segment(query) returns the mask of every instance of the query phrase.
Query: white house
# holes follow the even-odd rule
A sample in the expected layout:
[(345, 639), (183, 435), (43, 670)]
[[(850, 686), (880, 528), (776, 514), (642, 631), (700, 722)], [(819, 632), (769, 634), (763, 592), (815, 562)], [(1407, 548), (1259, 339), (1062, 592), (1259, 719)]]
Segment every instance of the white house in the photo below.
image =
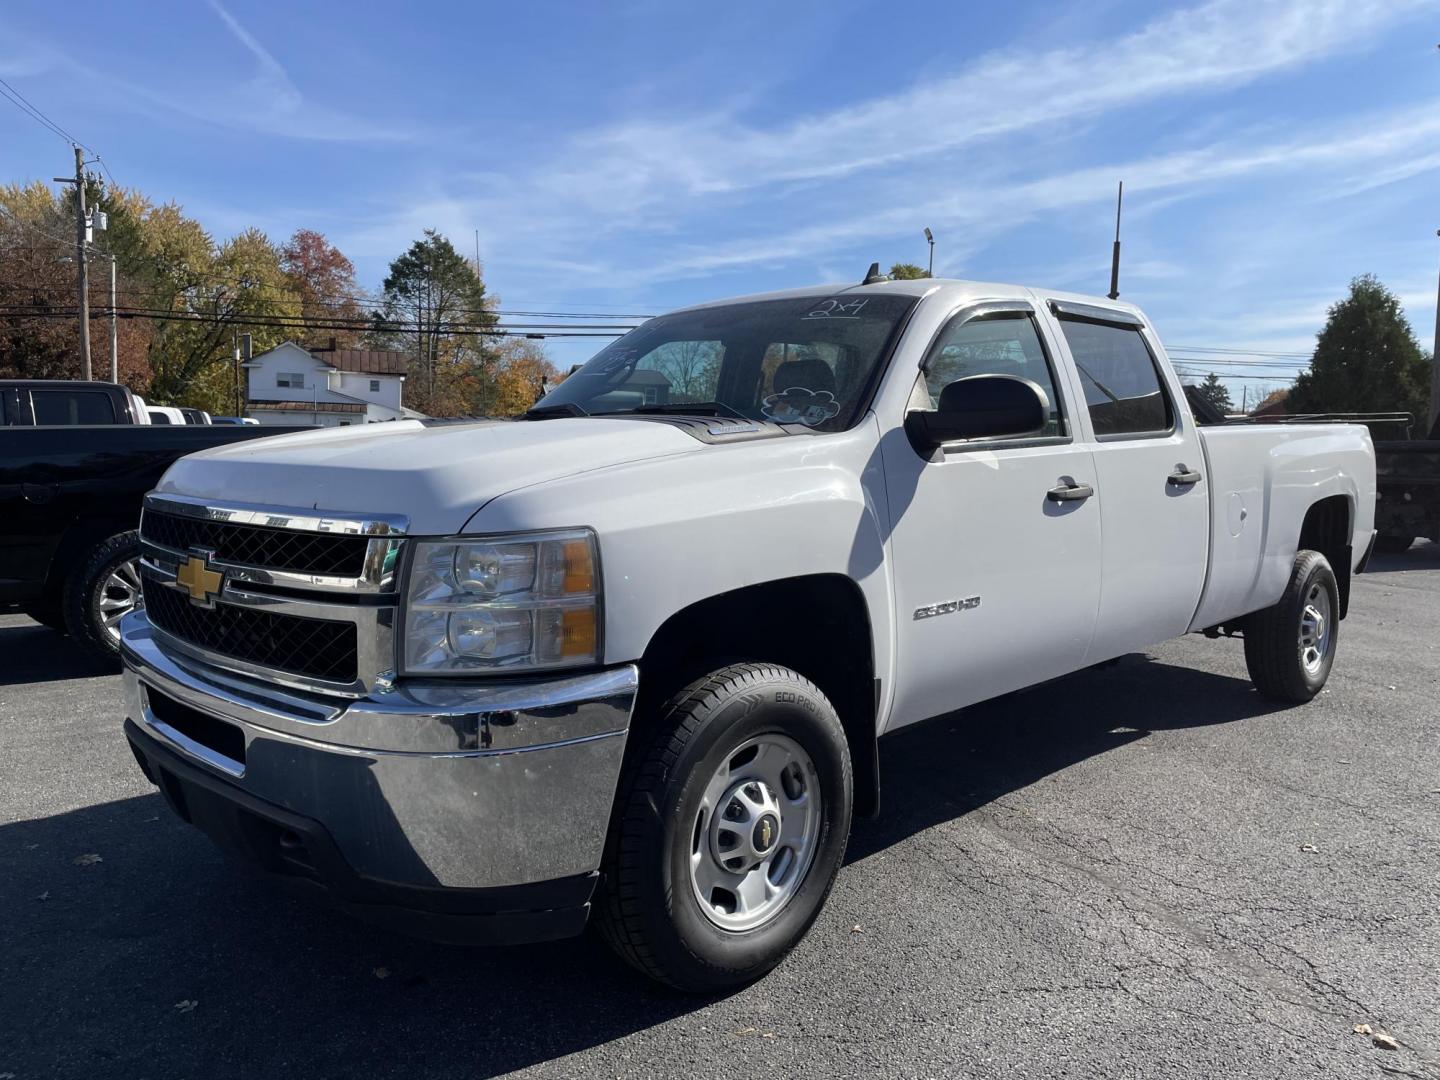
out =
[(406, 418), (421, 415), (402, 406), (402, 391), (406, 368), (406, 357), (400, 352), (338, 349), (333, 339), (327, 347), (307, 347), (288, 341), (247, 361), (247, 414), (263, 424), (337, 426)]

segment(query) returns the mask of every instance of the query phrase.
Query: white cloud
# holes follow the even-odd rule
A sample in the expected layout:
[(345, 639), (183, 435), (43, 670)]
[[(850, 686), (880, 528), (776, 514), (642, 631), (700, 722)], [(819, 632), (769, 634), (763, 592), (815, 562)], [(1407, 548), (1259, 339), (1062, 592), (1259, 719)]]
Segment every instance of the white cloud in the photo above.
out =
[[(899, 91), (765, 126), (748, 123), (734, 110), (666, 120), (634, 120), (577, 133), (549, 158), (506, 176), (472, 175), (461, 192), (442, 179), (402, 200), (404, 213), (348, 235), (358, 254), (392, 252), (429, 224), (464, 236), (479, 223), (486, 248), (509, 265), (539, 274), (586, 265), (614, 287), (805, 260), (810, 265), (848, 244), (912, 232), (916, 221), (966, 230), (966, 249), (949, 240), (938, 269), (954, 268), (987, 238), (1037, 213), (1113, 197), (1114, 180), (1124, 175), (1128, 188), (1182, 196), (1202, 185), (1307, 163), (1346, 170), (1346, 152), (1389, 157), (1397, 146), (1412, 147), (1418, 130), (1434, 131), (1434, 120), (1418, 109), (1415, 122), (1342, 138), (1322, 129), (1305, 141), (1258, 131), (1248, 143), (1230, 137), (1203, 148), (1065, 169), (1062, 132), (1119, 118), (1129, 109), (1231, 89), (1368, 44), (1378, 34), (1423, 6), (1418, 0), (1212, 0), (1156, 18), (1128, 35), (1050, 50), (1008, 49), (978, 57), (954, 74)], [(622, 242), (630, 256), (623, 267), (610, 255)], [(1194, 132), (1217, 133), (1198, 115)]]

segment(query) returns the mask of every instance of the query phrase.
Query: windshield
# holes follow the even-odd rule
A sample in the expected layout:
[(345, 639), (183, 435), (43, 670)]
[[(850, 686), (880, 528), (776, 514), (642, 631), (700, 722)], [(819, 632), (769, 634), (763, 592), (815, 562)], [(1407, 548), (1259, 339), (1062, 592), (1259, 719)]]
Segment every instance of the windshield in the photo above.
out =
[(895, 295), (857, 295), (852, 292), (829, 297), (815, 296), (722, 305), (657, 317), (609, 345), (539, 402), (535, 410), (565, 409), (594, 415), (633, 412), (688, 412), (799, 424), (824, 431), (841, 431), (854, 423), (900, 325), (918, 298)]

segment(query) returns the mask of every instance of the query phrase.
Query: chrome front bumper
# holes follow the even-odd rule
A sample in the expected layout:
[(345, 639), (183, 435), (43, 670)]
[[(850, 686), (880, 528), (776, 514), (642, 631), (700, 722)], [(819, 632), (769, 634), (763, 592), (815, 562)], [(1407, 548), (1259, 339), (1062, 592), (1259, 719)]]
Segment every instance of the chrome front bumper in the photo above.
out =
[(253, 800), (319, 825), (357, 878), (419, 889), (495, 889), (591, 874), (600, 864), (637, 687), (637, 670), (632, 664), (591, 674), (510, 684), (438, 683), (403, 685), (355, 701), (305, 694), (222, 672), (163, 651), (142, 611), (121, 622), (127, 716), (141, 733), (208, 778), (206, 790), (238, 793), (232, 801)]

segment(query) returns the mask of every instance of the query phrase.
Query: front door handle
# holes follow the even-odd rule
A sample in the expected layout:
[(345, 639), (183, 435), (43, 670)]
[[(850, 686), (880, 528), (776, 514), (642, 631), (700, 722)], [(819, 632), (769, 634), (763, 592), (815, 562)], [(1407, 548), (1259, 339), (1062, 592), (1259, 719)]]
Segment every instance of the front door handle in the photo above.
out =
[(1063, 483), (1047, 491), (1047, 499), (1056, 503), (1086, 500), (1095, 493), (1091, 485), (1080, 483)]
[(1190, 470), (1185, 464), (1178, 464), (1167, 478), (1167, 483), (1172, 486), (1178, 487), (1194, 485), (1202, 480), (1201, 472)]

